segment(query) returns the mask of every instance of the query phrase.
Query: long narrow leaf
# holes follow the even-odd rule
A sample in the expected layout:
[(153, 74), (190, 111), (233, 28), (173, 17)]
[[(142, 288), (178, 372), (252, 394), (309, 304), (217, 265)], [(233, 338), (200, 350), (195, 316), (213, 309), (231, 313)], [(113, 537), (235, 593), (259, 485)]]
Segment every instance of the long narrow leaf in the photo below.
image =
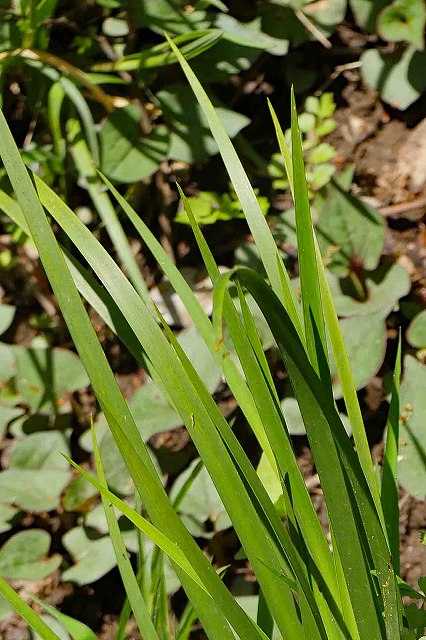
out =
[(401, 370), (401, 335), (399, 335), (398, 346), (393, 377), (393, 385), (387, 425), (382, 477), (381, 492), (381, 500), (386, 528), (389, 540), (389, 544), (395, 572), (399, 575), (400, 571), (399, 536), (399, 503), (397, 473), (400, 410), (399, 393)]
[[(388, 559), (389, 553), (381, 525), (358, 462), (331, 398), (309, 364), (288, 316), (272, 293), (259, 277), (245, 269), (241, 269), (238, 274), (244, 284), (259, 302), (283, 354), (297, 396), (324, 491), (330, 516), (361, 637), (382, 639), (383, 633), (375, 608), (382, 606), (376, 599), (371, 580), (371, 574), (364, 555), (364, 544), (370, 545), (386, 609), (385, 621), (389, 638), (397, 637), (394, 631), (400, 632), (400, 601), (395, 594), (395, 578), (389, 570)], [(348, 493), (347, 477), (350, 481), (351, 488)], [(345, 470), (342, 476), (342, 462)]]
[[(130, 437), (131, 450), (137, 452), (138, 460), (136, 467), (132, 467), (125, 457), (132, 475), (136, 480), (136, 486), (143, 496), (147, 509), (164, 530), (168, 530), (173, 522), (171, 530), (181, 541), (196, 564), (198, 573), (204, 574), (215, 600), (214, 606), (198, 587), (194, 587), (181, 571), (180, 579), (196, 607), (201, 620), (213, 638), (231, 638), (232, 634), (223, 616), (227, 615), (240, 636), (258, 640), (259, 634), (248, 617), (243, 615), (240, 608), (230, 595), (180, 521), (167, 499), (149, 455), (139, 436), (136, 426), (120, 392), (64, 262), (62, 256), (11, 135), (2, 113), (0, 117), (0, 153), (18, 197), (29, 227), (79, 353), (89, 373), (93, 387), (119, 446), (124, 442), (123, 424), (126, 428), (126, 438)], [(74, 223), (79, 223), (71, 213)], [(224, 614), (217, 607), (223, 607)], [(143, 472), (143, 481), (139, 478)], [(113, 271), (110, 277), (114, 280)]]
[(40, 635), (43, 640), (59, 640), (58, 636), (53, 632), (50, 628), (35, 612), (27, 603), (22, 600), (19, 596), (7, 583), (4, 579), (0, 577), (0, 595), (6, 600), (34, 631)]
[[(109, 500), (102, 493), (102, 500), (110, 536), (123, 584), (137, 623), (142, 636), (146, 640), (160, 640), (150, 616), (131, 565), (114, 510)], [(94, 427), (92, 422), (91, 428), (94, 451), (94, 457), (100, 485), (107, 489), (107, 482), (102, 463), (101, 457)]]
[(80, 126), (77, 120), (70, 119), (67, 123), (71, 154), (80, 176), (85, 181), (89, 195), (112, 241), (124, 268), (138, 293), (147, 305), (151, 304), (149, 293), (125, 234), (110, 200), (109, 195), (105, 191), (97, 173), (94, 161), (81, 134)]
[(176, 55), (208, 122), (212, 134), (217, 144), (237, 195), (240, 201), (252, 234), (254, 238), (267, 274), (274, 291), (283, 302), (294, 324), (302, 335), (297, 308), (297, 304), (291, 287), (287, 286), (283, 287), (282, 276), (277, 261), (278, 251), (266, 221), (250, 183), (232, 144), (213, 106), (206, 93), (188, 64), (173, 42), (168, 38), (169, 43)]
[(304, 165), (301, 138), (294, 95), (292, 90), (291, 99), (292, 120), (291, 124), (294, 196), (298, 254), (304, 323), (307, 349), (311, 362), (321, 377), (329, 376), (328, 368), (326, 363), (321, 362), (318, 350), (318, 341), (322, 344), (322, 354), (327, 354), (325, 330), (320, 290), (317, 274), (317, 266), (314, 243), (313, 231)]

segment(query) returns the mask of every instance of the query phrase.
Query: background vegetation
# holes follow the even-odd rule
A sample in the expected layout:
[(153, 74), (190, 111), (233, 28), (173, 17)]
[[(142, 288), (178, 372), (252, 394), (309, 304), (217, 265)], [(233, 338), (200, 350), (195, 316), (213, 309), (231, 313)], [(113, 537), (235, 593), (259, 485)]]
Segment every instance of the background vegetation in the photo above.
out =
[[(412, 518), (425, 494), (425, 411), (423, 392), (426, 380), (425, 243), (424, 227), (426, 134), (424, 130), (426, 55), (424, 51), (425, 9), (423, 0), (296, 2), (200, 2), (191, 4), (162, 0), (77, 2), (29, 1), (0, 3), (0, 84), (2, 107), (25, 163), (68, 205), (122, 267), (140, 296), (157, 304), (207, 388), (235, 429), (253, 461), (259, 462), (259, 450), (218, 367), (175, 292), (138, 234), (106, 189), (98, 169), (137, 212), (190, 285), (207, 314), (212, 310), (212, 288), (192, 235), (187, 211), (179, 202), (178, 181), (222, 271), (237, 265), (250, 267), (265, 276), (264, 265), (247, 225), (241, 204), (218, 157), (218, 146), (163, 34), (167, 32), (188, 60), (207, 92), (248, 173), (296, 292), (300, 289), (295, 217), (290, 190), (292, 179), (279, 152), (266, 98), (270, 98), (284, 129), (290, 125), (290, 86), (296, 91), (308, 190), (316, 231), (366, 423), (368, 438), (379, 463), (400, 326), (402, 330), (403, 364), (399, 474), (404, 539), (419, 554), (400, 568), (403, 577), (416, 589), (420, 575), (422, 517)], [(1, 245), (0, 368), (0, 432), (3, 437), (0, 478), (0, 576), (33, 592), (100, 632), (117, 618), (124, 599), (117, 595), (116, 559), (98, 489), (85, 481), (58, 452), (65, 452), (86, 469), (93, 469), (90, 414), (93, 418), (109, 489), (134, 506), (134, 483), (91, 390), (88, 375), (73, 346), (32, 242), (16, 223), (17, 203), (4, 168), (0, 170)], [(239, 544), (225, 508), (184, 427), (182, 417), (126, 347), (119, 343), (101, 316), (91, 308), (91, 317), (144, 441), (150, 443), (153, 461), (191, 534), (219, 565), (232, 564), (228, 583), (249, 609), (259, 599), (245, 558), (237, 555)], [(273, 335), (251, 296), (247, 296), (299, 459), (321, 513), (322, 505), (300, 411)], [(165, 584), (178, 618), (185, 604), (179, 581), (166, 560)], [(140, 556), (139, 533), (122, 518), (120, 522), (127, 551)], [(336, 363), (330, 361), (334, 398), (350, 433)], [(5, 601), (0, 604), (6, 639), (20, 627)], [(281, 492), (264, 469), (262, 477), (272, 499)], [(54, 222), (57, 237), (73, 256), (72, 243)], [(129, 615), (122, 611), (122, 634)], [(418, 146), (409, 147), (410, 130)], [(291, 146), (290, 128), (283, 135)], [(393, 147), (392, 130), (400, 135)]]

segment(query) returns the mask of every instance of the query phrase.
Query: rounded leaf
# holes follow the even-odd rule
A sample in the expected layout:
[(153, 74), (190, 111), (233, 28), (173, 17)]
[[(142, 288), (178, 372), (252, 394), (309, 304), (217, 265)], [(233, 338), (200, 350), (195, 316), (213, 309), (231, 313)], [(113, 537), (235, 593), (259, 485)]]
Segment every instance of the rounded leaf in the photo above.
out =
[(404, 359), (404, 372), (400, 392), (400, 441), (398, 472), (398, 477), (401, 484), (407, 491), (416, 497), (423, 500), (426, 495), (425, 455), (426, 449), (426, 405), (425, 401), (426, 375), (426, 366), (408, 354)]
[(415, 316), (408, 328), (406, 336), (407, 341), (414, 347), (419, 348), (426, 348), (426, 310), (424, 310)]
[(150, 134), (142, 137), (141, 125), (142, 111), (136, 105), (130, 105), (116, 110), (106, 119), (102, 126), (100, 134), (101, 152), (101, 168), (107, 177), (117, 182), (130, 183), (138, 181), (152, 174), (166, 157), (169, 146), (169, 135), (165, 126), (155, 127)]
[(13, 580), (40, 580), (47, 576), (58, 568), (63, 558), (58, 554), (48, 557), (51, 540), (50, 536), (46, 531), (37, 529), (30, 529), (18, 533), (13, 536), (4, 544), (0, 550), (0, 576), (6, 579)]

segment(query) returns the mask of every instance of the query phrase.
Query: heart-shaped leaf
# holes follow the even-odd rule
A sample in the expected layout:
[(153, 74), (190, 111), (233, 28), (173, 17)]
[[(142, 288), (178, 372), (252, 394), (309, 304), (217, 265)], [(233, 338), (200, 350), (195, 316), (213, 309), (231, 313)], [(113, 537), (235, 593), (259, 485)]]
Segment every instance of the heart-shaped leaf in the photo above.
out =
[(316, 227), (319, 244), (328, 268), (341, 275), (347, 275), (350, 265), (354, 260), (361, 261), (363, 268), (370, 271), (375, 269), (379, 262), (384, 243), (385, 229), (383, 219), (373, 208), (366, 205), (345, 191), (336, 183), (331, 183), (327, 190), (327, 196), (322, 207)]
[[(192, 90), (185, 84), (175, 84), (157, 93), (157, 98), (161, 104), (164, 120), (168, 123), (171, 134), (171, 144), (168, 155), (173, 159), (191, 163), (203, 160), (218, 152), (218, 148), (212, 136), (199, 104), (194, 104)], [(217, 114), (230, 137), (235, 137), (240, 130), (249, 124), (250, 119), (241, 114), (217, 105), (217, 101), (214, 101)]]
[(60, 495), (68, 482), (71, 475), (69, 471), (51, 470), (42, 469), (36, 472), (31, 469), (23, 469), (13, 468), (0, 472), (0, 503), (14, 504), (24, 510), (31, 512), (37, 512), (50, 511), (58, 508)]
[(20, 513), (18, 509), (8, 504), (0, 504), (0, 533), (10, 530), (19, 520), (19, 515)]
[(129, 183), (138, 181), (155, 172), (160, 164), (166, 157), (170, 141), (167, 129), (163, 126), (155, 127), (147, 136), (142, 136), (141, 126), (142, 112), (137, 106), (132, 105), (117, 109), (104, 121), (100, 132), (101, 154), (101, 169), (110, 179), (118, 182)]
[(379, 33), (385, 40), (398, 42), (403, 41), (410, 42), (418, 49), (424, 49), (424, 35), (426, 16), (426, 10), (424, 0), (395, 0), (392, 4), (383, 9), (379, 17), (377, 25)]
[(58, 411), (63, 401), (63, 396), (84, 387), (89, 384), (89, 379), (79, 357), (70, 351), (58, 348), (27, 348), (16, 345), (14, 352), (16, 358), (17, 374), (17, 386), (28, 405), (38, 411), (42, 410), (54, 413)]
[(388, 4), (388, 0), (349, 0), (350, 7), (354, 15), (356, 21), (358, 25), (370, 32), (376, 32), (376, 23), (378, 15), (382, 9), (384, 7)]
[(365, 274), (364, 285), (367, 295), (366, 301), (360, 301), (354, 298), (354, 289), (352, 281), (348, 278), (342, 279), (328, 271), (327, 276), (332, 293), (337, 313), (341, 317), (348, 317), (366, 315), (375, 313), (384, 318), (397, 306), (398, 300), (409, 293), (411, 284), (408, 272), (399, 263), (390, 266), (385, 264), (372, 273)]
[(68, 470), (68, 464), (61, 454), (62, 453), (69, 455), (69, 447), (65, 436), (58, 431), (33, 433), (27, 436), (14, 447), (8, 461), (9, 468), (40, 470), (45, 469), (56, 470)]
[(426, 75), (424, 71), (426, 64), (426, 52), (416, 50), (415, 46), (410, 46), (401, 56), (399, 52), (390, 54), (382, 53), (376, 49), (370, 49), (364, 52), (361, 56), (362, 65), (361, 70), (364, 80), (374, 89), (380, 92), (382, 99), (397, 109), (404, 110), (417, 100), (426, 89)]

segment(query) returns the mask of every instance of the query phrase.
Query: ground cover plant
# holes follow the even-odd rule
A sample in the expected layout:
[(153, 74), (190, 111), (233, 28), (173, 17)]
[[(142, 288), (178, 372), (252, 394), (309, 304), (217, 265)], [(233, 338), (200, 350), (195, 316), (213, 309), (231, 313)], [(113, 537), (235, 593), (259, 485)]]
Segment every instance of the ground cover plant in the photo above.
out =
[[(420, 638), (424, 630), (424, 608), (403, 608), (402, 595), (407, 593), (421, 601), (425, 597), (399, 579), (399, 531), (396, 474), (398, 456), (400, 348), (395, 365), (383, 469), (379, 480), (372, 463), (347, 354), (316, 237), (313, 233), (296, 106), (292, 97), (291, 151), (271, 107), (289, 184), (294, 198), (300, 281), (300, 302), (286, 271), (254, 192), (214, 107), (176, 46), (169, 41), (206, 117), (255, 240), (269, 282), (252, 270), (238, 267), (221, 276), (185, 196), (180, 194), (214, 288), (212, 322), (207, 316), (162, 247), (108, 179), (102, 178), (167, 274), (235, 396), (263, 452), (263, 465), (280, 490), (276, 506), (257, 472), (185, 352), (146, 292), (135, 289), (103, 248), (54, 191), (35, 175), (30, 179), (3, 118), (1, 154), (20, 206), (8, 205), (9, 215), (33, 240), (110, 429), (133, 480), (138, 497), (149, 520), (109, 490), (96, 435), (92, 430), (97, 479), (80, 466), (72, 463), (101, 494), (112, 543), (129, 602), (143, 637), (172, 637), (164, 604), (164, 578), (158, 558), (152, 612), (131, 566), (113, 506), (126, 516), (169, 557), (191, 604), (176, 630), (176, 637), (189, 637), (191, 620), (197, 616), (209, 638), (239, 637), (246, 638), (272, 637), (275, 627), (283, 638)], [(182, 486), (171, 504), (128, 407), (120, 391), (80, 299), (79, 290), (143, 365), (183, 421), (217, 490), (260, 586), (256, 622), (240, 607), (175, 512), (199, 469)], [(283, 360), (304, 423), (326, 503), (329, 523), (329, 540), (316, 515), (293, 452), (285, 418), (256, 326), (244, 293), (249, 292), (260, 308)], [(355, 451), (335, 405), (326, 335), (331, 346), (355, 444)], [(43, 638), (57, 637), (2, 580), (1, 591)], [(55, 240), (43, 206), (94, 271), (103, 288), (85, 267)], [(72, 629), (72, 621), (61, 619), (73, 637), (85, 631)], [(239, 313), (231, 295), (239, 301)]]
[[(124, 2), (111, 6), (81, 3), (74, 9), (62, 1), (55, 5), (22, 3), (2, 7), (5, 28), (1, 66), (3, 109), (27, 167), (49, 186), (114, 259), (157, 320), (156, 304), (181, 348), (227, 420), (289, 533), (297, 540), (268, 437), (262, 426), (272, 406), (258, 408), (254, 399), (257, 388), (276, 393), (276, 411), (283, 414), (297, 461), (329, 544), (332, 533), (298, 398), (273, 330), (253, 294), (232, 267), (248, 267), (272, 285), (275, 268), (258, 238), (262, 228), (271, 255), (284, 264), (291, 280), (285, 304), (298, 308), (305, 270), (299, 262), (300, 209), (294, 208), (289, 87), (294, 84), (311, 215), (375, 463), (375, 474), (386, 464), (383, 452), (400, 328), (402, 359), (399, 418), (398, 505), (393, 491), (394, 525), (400, 512), (401, 553), (398, 572), (418, 594), (400, 583), (401, 592), (421, 604), (422, 547), (420, 535), (424, 526), (424, 333), (425, 266), (422, 215), (425, 174), (421, 98), (403, 113), (383, 105), (367, 83), (365, 55), (408, 60), (411, 46), (422, 56), (419, 32), (393, 36), (381, 27), (385, 13), (402, 16), (408, 8), (385, 2), (367, 22), (364, 6), (343, 3), (326, 25), (324, 5), (280, 6), (274, 2), (185, 5), (142, 2), (139, 17)], [(171, 561), (118, 510), (114, 511), (125, 547), (114, 548), (99, 491), (58, 454), (64, 452), (87, 471), (95, 472), (92, 416), (108, 489), (144, 516), (148, 515), (102, 408), (95, 399), (87, 372), (60, 313), (4, 167), (0, 172), (1, 235), (0, 240), (0, 349), (0, 576), (8, 580), (38, 613), (49, 602), (42, 616), (61, 638), (77, 632), (72, 620), (84, 621), (102, 637), (138, 635), (131, 605), (120, 586), (117, 558), (129, 555), (140, 587), (131, 588), (134, 608), (142, 595), (158, 636), (204, 637), (197, 614), (187, 600)], [(91, 319), (157, 473), (178, 515), (244, 610), (255, 620), (265, 601), (215, 480), (189, 435), (198, 424), (183, 427), (182, 413), (129, 328), (123, 329), (95, 269), (54, 217), (53, 230), (67, 256), (69, 268), (86, 301)], [(251, 194), (256, 223), (247, 214), (247, 202), (216, 156), (219, 146), (162, 31), (168, 31), (203, 83), (255, 189)], [(326, 351), (334, 401), (346, 432), (367, 461), (369, 448), (362, 444), (330, 340)], [(265, 372), (266, 383), (249, 377), (236, 327), (250, 327), (251, 316), (260, 341), (255, 356)], [(0, 632), (8, 640), (18, 634), (30, 637), (5, 599), (0, 598)], [(422, 610), (405, 599), (404, 634), (421, 635)], [(383, 98), (395, 107), (415, 93), (397, 84), (397, 103), (379, 86)], [(410, 62), (406, 79), (420, 94), (414, 63)], [(191, 217), (189, 207), (210, 246), (218, 272)], [(48, 210), (59, 206), (48, 189), (44, 194)], [(397, 77), (393, 71), (382, 79), (387, 91)], [(238, 315), (230, 321), (227, 290)], [(414, 12), (418, 30), (423, 20), (420, 4)], [(281, 26), (292, 25), (287, 43)], [(405, 144), (391, 146), (396, 132)], [(180, 199), (176, 181), (189, 197)], [(268, 109), (267, 94), (279, 117)], [(139, 627), (151, 624), (139, 617)]]

